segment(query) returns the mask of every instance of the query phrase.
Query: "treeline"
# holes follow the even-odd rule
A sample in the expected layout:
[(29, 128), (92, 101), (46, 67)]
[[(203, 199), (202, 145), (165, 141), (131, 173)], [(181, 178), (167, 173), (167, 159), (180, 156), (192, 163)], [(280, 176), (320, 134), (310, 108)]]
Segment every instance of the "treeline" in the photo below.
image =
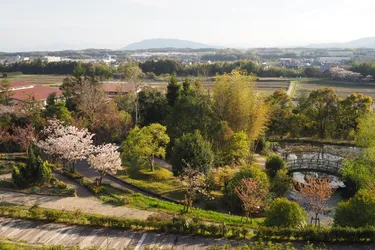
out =
[(152, 60), (144, 63), (140, 63), (139, 66), (144, 73), (153, 73), (158, 76), (164, 74), (171, 74), (175, 71), (178, 76), (214, 76), (218, 74), (222, 75), (223, 74), (232, 72), (234, 70), (246, 71), (247, 73), (251, 73), (261, 77), (295, 77), (304, 76), (304, 70), (297, 70), (278, 67), (263, 68), (256, 62), (248, 60), (241, 60), (233, 62), (219, 62), (208, 64), (210, 63), (201, 63), (184, 66), (181, 62), (173, 60), (162, 60), (156, 61)]
[(104, 63), (81, 63), (69, 61), (57, 62), (52, 62), (48, 63), (39, 59), (35, 61), (31, 62), (19, 62), (11, 64), (0, 64), (0, 72), (6, 73), (13, 72), (20, 72), (24, 74), (60, 74), (67, 75), (72, 74), (74, 68), (79, 64), (83, 66), (87, 75), (96, 76), (107, 78), (111, 77), (115, 69), (109, 66)]
[(364, 76), (370, 75), (374, 77), (375, 77), (375, 63), (373, 62), (367, 62), (363, 63), (353, 63), (350, 68), (350, 70), (356, 72), (360, 73)]

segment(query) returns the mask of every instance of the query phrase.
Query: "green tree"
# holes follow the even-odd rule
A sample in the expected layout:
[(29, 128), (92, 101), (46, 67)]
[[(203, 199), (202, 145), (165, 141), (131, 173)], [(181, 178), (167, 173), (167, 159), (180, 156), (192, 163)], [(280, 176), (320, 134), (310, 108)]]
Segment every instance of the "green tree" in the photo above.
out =
[(271, 180), (271, 191), (277, 195), (277, 197), (284, 197), (287, 191), (291, 189), (293, 181), (293, 179), (290, 175), (289, 177), (288, 170), (286, 169), (279, 169), (276, 174)]
[(47, 106), (46, 104), (44, 111), (43, 109), (43, 114), (46, 119), (50, 119), (55, 118), (65, 123), (66, 124), (70, 124), (72, 120), (72, 118), (71, 114), (67, 108), (66, 107), (64, 102), (60, 101), (57, 100), (56, 93), (51, 93), (47, 98)]
[(273, 156), (268, 157), (265, 165), (268, 175), (272, 178), (274, 178), (278, 170), (282, 169), (286, 168), (286, 164), (285, 162), (280, 156), (276, 155), (271, 155)]
[(167, 100), (169, 106), (173, 107), (179, 97), (181, 90), (181, 86), (177, 81), (176, 74), (177, 73), (173, 72), (169, 83), (167, 87), (167, 92), (166, 96)]
[(12, 89), (11, 91), (11, 86), (9, 82), (5, 77), (1, 82), (0, 85), (0, 104), (9, 105), (10, 105), (10, 101), (13, 94)]
[(355, 140), (357, 145), (366, 148), (375, 147), (375, 135), (374, 131), (375, 125), (375, 114), (371, 113), (359, 119), (358, 130)]
[(138, 94), (140, 114), (140, 123), (143, 127), (149, 125), (153, 123), (157, 123), (164, 124), (166, 121), (166, 117), (168, 113), (168, 109), (167, 100), (165, 96), (159, 91), (153, 88), (148, 87), (141, 90)]
[(281, 89), (275, 91), (272, 95), (267, 98), (266, 101), (270, 106), (270, 121), (268, 127), (268, 131), (273, 134), (280, 135), (284, 135), (291, 131), (290, 122), (294, 106), (291, 99), (288, 95), (286, 91)]
[(346, 139), (356, 131), (360, 117), (363, 117), (371, 112), (371, 106), (374, 102), (370, 96), (366, 96), (359, 94), (352, 94), (345, 99), (339, 102), (337, 120), (336, 119), (337, 127), (337, 137), (342, 137)]
[[(212, 91), (213, 105), (213, 110), (217, 120), (222, 121), (226, 121), (234, 132), (245, 131), (252, 145), (266, 129), (266, 123), (268, 120), (268, 107), (254, 89), (254, 85), (255, 77), (251, 75), (251, 76), (238, 71), (233, 71), (229, 74), (225, 74), (217, 77)], [(254, 147), (251, 147), (251, 152), (253, 152)]]
[(235, 133), (234, 133), (231, 138), (229, 142), (222, 152), (222, 156), (224, 165), (229, 165), (236, 164), (236, 165), (245, 163), (249, 155), (249, 149), (250, 141), (248, 138), (246, 133), (242, 131), (239, 132)]
[(210, 170), (213, 165), (214, 158), (214, 154), (212, 150), (211, 145), (208, 141), (204, 139), (199, 130), (197, 130), (193, 133), (188, 133), (177, 139), (176, 140), (173, 148), (172, 159), (172, 165), (174, 174), (178, 175), (183, 172), (184, 166), (185, 168), (187, 163), (189, 165), (193, 168), (199, 170), (199, 172), (207, 174)]
[(290, 201), (284, 198), (276, 198), (271, 204), (269, 209), (266, 213), (265, 225), (271, 227), (295, 228), (305, 225), (307, 223), (308, 215), (306, 211), (296, 202)]
[[(198, 88), (194, 88), (185, 95), (181, 95), (177, 101), (172, 109), (171, 114), (168, 120), (168, 133), (173, 142), (177, 138), (181, 137), (184, 133), (194, 133), (195, 130), (200, 130), (201, 134), (206, 138), (208, 138), (214, 126), (213, 115), (210, 97)], [(198, 115), (191, 115), (193, 114), (200, 114)]]
[(347, 201), (341, 202), (338, 205), (335, 211), (334, 219), (334, 223), (336, 226), (347, 227), (352, 227), (356, 228), (363, 227), (371, 227), (375, 226), (375, 195), (373, 190), (360, 190), (355, 196)]
[(122, 155), (123, 160), (139, 159), (143, 161), (148, 161), (151, 171), (154, 171), (154, 158), (157, 157), (165, 158), (166, 152), (166, 147), (170, 140), (166, 132), (166, 127), (155, 123), (140, 129), (137, 127), (130, 131), (125, 141), (123, 142), (122, 147), (123, 150)]
[(335, 134), (335, 129), (333, 121), (336, 119), (338, 102), (338, 97), (336, 93), (333, 89), (329, 88), (325, 88), (312, 91), (309, 96), (307, 100), (307, 108), (303, 111), (309, 119), (310, 123), (313, 128), (317, 127), (317, 133), (320, 138), (325, 138), (329, 135)]

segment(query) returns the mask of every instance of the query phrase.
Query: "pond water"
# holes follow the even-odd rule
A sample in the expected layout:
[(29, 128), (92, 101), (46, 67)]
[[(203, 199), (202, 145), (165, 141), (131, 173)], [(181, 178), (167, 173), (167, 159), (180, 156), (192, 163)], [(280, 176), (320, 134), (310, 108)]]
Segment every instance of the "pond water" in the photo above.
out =
[[(343, 146), (322, 145), (318, 147), (314, 147), (309, 144), (291, 144), (290, 143), (281, 145), (277, 148), (277, 152), (285, 157), (289, 161), (301, 159), (314, 160), (320, 159), (339, 163), (340, 165), (343, 159), (351, 155), (356, 155), (360, 153), (360, 149), (355, 147)], [(338, 202), (342, 201), (343, 199), (341, 195), (342, 191), (345, 186), (344, 182), (339, 177), (323, 173), (301, 171), (301, 172), (293, 172), (293, 179), (298, 182), (302, 183), (306, 183), (306, 176), (323, 177), (327, 178), (331, 181), (330, 186), (338, 190), (332, 195), (331, 199), (327, 201), (326, 205), (328, 209), (328, 213), (320, 216), (322, 224), (328, 225), (332, 224), (334, 210), (337, 206)], [(286, 196), (292, 200), (299, 201), (300, 199), (298, 193), (291, 189)], [(313, 217), (313, 214), (309, 212), (309, 217)], [(313, 152), (308, 152), (309, 148)], [(294, 148), (299, 150), (293, 151)]]

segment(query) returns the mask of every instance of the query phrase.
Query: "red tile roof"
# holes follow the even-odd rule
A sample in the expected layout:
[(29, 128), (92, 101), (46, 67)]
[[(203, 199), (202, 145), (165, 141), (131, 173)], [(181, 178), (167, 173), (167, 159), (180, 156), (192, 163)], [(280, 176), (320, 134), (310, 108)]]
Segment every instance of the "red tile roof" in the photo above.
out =
[(30, 96), (34, 96), (37, 100), (42, 101), (47, 99), (47, 98), (50, 94), (55, 92), (57, 96), (62, 96), (62, 92), (60, 89), (51, 87), (44, 86), (36, 84), (35, 84), (33, 88), (29, 88), (11, 91), (13, 92), (12, 99), (23, 101), (28, 99)]

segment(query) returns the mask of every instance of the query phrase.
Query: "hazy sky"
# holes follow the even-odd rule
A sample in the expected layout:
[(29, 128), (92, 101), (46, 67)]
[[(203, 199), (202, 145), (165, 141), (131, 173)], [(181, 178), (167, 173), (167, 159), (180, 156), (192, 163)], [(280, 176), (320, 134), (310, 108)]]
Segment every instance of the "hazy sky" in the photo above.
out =
[(217, 45), (249, 47), (289, 46), (325, 42), (344, 42), (363, 37), (375, 36), (375, 32), (373, 28), (374, 20), (375, 0), (217, 0), (0, 0), (0, 51), (58, 50), (65, 49), (76, 49), (92, 47), (118, 49), (130, 43), (152, 38), (176, 38)]

